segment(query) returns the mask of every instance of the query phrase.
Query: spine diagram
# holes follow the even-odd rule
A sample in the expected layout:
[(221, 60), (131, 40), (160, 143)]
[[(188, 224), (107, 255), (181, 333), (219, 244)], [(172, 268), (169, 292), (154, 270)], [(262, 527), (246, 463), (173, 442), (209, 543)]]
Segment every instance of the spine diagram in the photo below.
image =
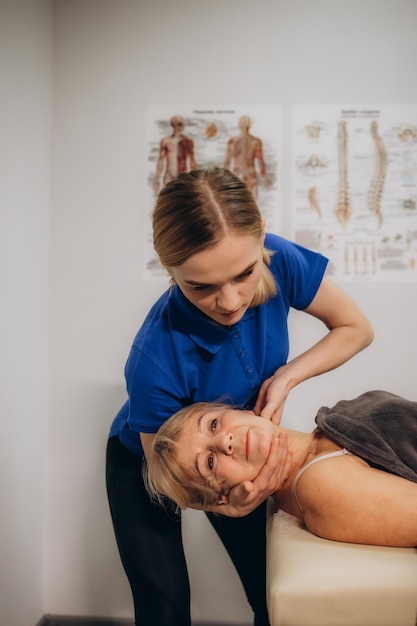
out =
[(375, 145), (376, 153), (376, 164), (374, 173), (368, 193), (368, 205), (369, 209), (377, 218), (379, 227), (381, 226), (383, 219), (381, 204), (381, 200), (386, 176), (387, 166), (387, 153), (382, 139), (378, 133), (378, 125), (376, 121), (372, 121), (371, 126), (371, 134)]
[(347, 160), (348, 144), (346, 121), (340, 121), (338, 124), (338, 166), (339, 172), (338, 193), (336, 205), (334, 209), (334, 212), (339, 222), (344, 229), (347, 225), (351, 216), (351, 209), (349, 193), (348, 174)]
[(313, 186), (308, 189), (308, 200), (311, 208), (317, 215), (318, 219), (320, 219), (322, 214), (321, 209), (318, 198), (318, 191), (317, 187)]

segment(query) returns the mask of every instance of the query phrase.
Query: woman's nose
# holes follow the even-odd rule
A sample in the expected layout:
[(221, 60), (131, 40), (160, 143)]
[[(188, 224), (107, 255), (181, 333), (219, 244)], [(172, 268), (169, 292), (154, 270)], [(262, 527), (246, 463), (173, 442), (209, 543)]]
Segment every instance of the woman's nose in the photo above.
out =
[(231, 433), (226, 433), (228, 434), (220, 434), (218, 435), (217, 444), (218, 447), (221, 452), (227, 455), (229, 455), (233, 454), (233, 437)]
[(238, 290), (237, 286), (233, 285), (227, 285), (222, 288), (218, 295), (217, 300), (217, 304), (223, 309), (227, 311), (234, 312), (239, 306), (239, 297)]

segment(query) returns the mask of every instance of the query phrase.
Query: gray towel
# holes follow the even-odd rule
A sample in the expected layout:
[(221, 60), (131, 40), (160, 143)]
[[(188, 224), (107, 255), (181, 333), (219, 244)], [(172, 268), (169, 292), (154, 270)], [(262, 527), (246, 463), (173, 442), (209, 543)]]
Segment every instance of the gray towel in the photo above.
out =
[(368, 462), (372, 466), (389, 472), (417, 483), (417, 402), (410, 401), (388, 392), (375, 390), (367, 392), (352, 400), (345, 400), (338, 402), (333, 408), (321, 407), (315, 419), (319, 429), (339, 445)]

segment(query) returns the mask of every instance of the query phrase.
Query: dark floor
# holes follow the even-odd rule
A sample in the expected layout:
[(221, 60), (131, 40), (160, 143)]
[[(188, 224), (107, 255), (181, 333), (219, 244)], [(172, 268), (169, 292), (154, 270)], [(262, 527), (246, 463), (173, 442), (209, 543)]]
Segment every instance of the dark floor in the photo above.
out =
[[(49, 615), (45, 615), (35, 626), (134, 626), (134, 622), (131, 619), (98, 617), (72, 616)], [(247, 624), (228, 624), (216, 622), (217, 623), (209, 622), (200, 621), (193, 623), (193, 626), (250, 626)]]

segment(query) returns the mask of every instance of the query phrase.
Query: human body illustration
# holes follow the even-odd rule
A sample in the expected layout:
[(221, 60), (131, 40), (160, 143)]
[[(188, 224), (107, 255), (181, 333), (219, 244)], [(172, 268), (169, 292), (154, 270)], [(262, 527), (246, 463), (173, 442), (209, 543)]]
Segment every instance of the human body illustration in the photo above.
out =
[(339, 175), (337, 200), (334, 208), (334, 212), (342, 228), (346, 228), (351, 218), (352, 214), (348, 173), (348, 140), (347, 125), (346, 121), (339, 121), (338, 126), (338, 165)]
[[(287, 397), (293, 387), (312, 377), (341, 365), (371, 343), (373, 334), (369, 321), (348, 295), (324, 276), (327, 259), (321, 255), (264, 231), (264, 222), (252, 193), (236, 175), (222, 167), (181, 173), (160, 190), (152, 216), (154, 248), (171, 279), (171, 285), (152, 307), (133, 341), (125, 369), (127, 398), (111, 425), (107, 451), (107, 488), (114, 529), (121, 557), (133, 594), (136, 623), (141, 626), (190, 626), (190, 594), (187, 570), (182, 544), (180, 519), (151, 501), (142, 479), (142, 458), (150, 454), (153, 440), (160, 426), (182, 407), (204, 400), (215, 401), (226, 392), (230, 403), (249, 407), (264, 418), (278, 424)], [(292, 459), (284, 435), (274, 440), (267, 463), (248, 492), (242, 484), (230, 491), (228, 504), (215, 506), (207, 515), (234, 563), (253, 611), (256, 626), (269, 625), (265, 599), (265, 522), (267, 497), (278, 489), (287, 475)], [(291, 306), (323, 321), (324, 336), (303, 353), (288, 361), (289, 347), (288, 314)], [(220, 508), (227, 516), (215, 514)], [(246, 546), (243, 560), (242, 544)]]
[(319, 220), (321, 218), (322, 214), (322, 213), (318, 198), (319, 193), (318, 192), (318, 188), (315, 186), (313, 186), (308, 188), (308, 198), (309, 204), (311, 208), (316, 214)]
[(383, 140), (378, 131), (378, 125), (377, 121), (371, 121), (371, 135), (375, 144), (376, 160), (375, 170), (372, 179), (368, 193), (368, 205), (370, 210), (377, 218), (378, 227), (381, 227), (383, 221), (382, 208), (381, 203), (384, 187), (387, 171), (387, 166), (388, 162), (387, 157), (387, 152)]
[(226, 154), (224, 162), (224, 167), (234, 172), (247, 186), (250, 191), (256, 196), (258, 187), (258, 179), (259, 175), (263, 178), (265, 183), (269, 186), (270, 182), (267, 176), (267, 169), (263, 154), (263, 148), (261, 139), (250, 134), (251, 122), (249, 116), (241, 116), (239, 120), (239, 134), (229, 139), (227, 143)]
[(184, 134), (185, 122), (183, 117), (179, 116), (173, 116), (170, 121), (172, 128), (172, 133), (161, 140), (160, 144), (155, 176), (153, 186), (155, 193), (159, 192), (161, 186), (174, 179), (180, 172), (187, 172), (198, 167), (194, 155), (194, 142), (192, 138)]
[(155, 438), (149, 462), (148, 473), (150, 491), (158, 500), (160, 491), (167, 495), (181, 507), (203, 508), (227, 500), (229, 492), (238, 483), (248, 482), (248, 488), (267, 462), (272, 441), (286, 432), (293, 455), (293, 462), (287, 478), (273, 495), (280, 508), (303, 521), (312, 532), (326, 539), (385, 546), (417, 547), (417, 403), (388, 392), (378, 390), (365, 393), (353, 400), (338, 402), (333, 408), (322, 407), (316, 417), (317, 427), (311, 434), (282, 428), (254, 414), (219, 404), (201, 403), (183, 409), (164, 424)]

